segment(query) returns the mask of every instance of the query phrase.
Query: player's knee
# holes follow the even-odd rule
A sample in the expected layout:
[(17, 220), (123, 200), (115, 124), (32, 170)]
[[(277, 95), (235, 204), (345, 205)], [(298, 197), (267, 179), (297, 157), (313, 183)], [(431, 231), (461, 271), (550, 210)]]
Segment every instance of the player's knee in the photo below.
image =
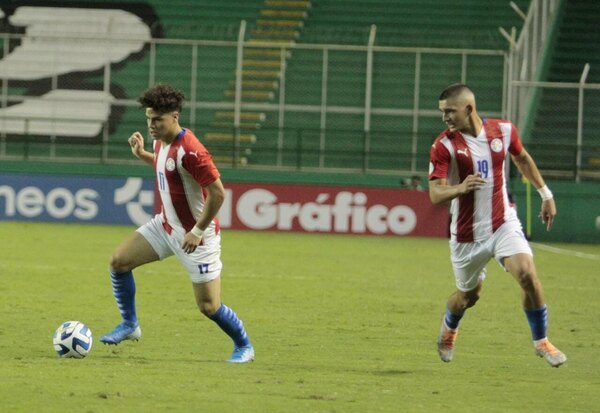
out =
[(517, 280), (522, 289), (526, 291), (532, 291), (538, 288), (539, 283), (535, 274), (529, 271), (521, 271), (516, 276)]
[(465, 310), (474, 306), (479, 299), (480, 297), (480, 291), (478, 290), (473, 290), (475, 291), (470, 291), (464, 294), (462, 303), (464, 310)]
[(118, 273), (126, 272), (132, 270), (131, 265), (128, 259), (122, 254), (118, 252), (114, 252), (110, 259), (110, 267), (111, 271)]
[(478, 293), (477, 295), (469, 297), (467, 300), (465, 307), (465, 309), (473, 307), (479, 299), (480, 297)]
[(201, 313), (207, 317), (210, 318), (215, 314), (218, 309), (218, 307), (216, 304), (209, 301), (204, 301), (199, 303), (198, 302), (198, 307)]
[(523, 290), (528, 291), (534, 290), (539, 286), (539, 282), (533, 266), (525, 265), (518, 268), (513, 274), (519, 284)]

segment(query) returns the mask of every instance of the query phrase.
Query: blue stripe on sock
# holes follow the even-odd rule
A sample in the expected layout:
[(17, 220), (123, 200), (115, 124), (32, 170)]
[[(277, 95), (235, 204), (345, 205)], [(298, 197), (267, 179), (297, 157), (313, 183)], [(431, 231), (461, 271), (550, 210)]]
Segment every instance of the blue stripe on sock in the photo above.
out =
[(537, 309), (524, 309), (530, 326), (533, 340), (539, 340), (545, 338), (547, 334), (548, 317), (547, 306), (545, 305)]
[(241, 320), (237, 316), (235, 312), (224, 304), (222, 304), (218, 310), (210, 318), (233, 340), (236, 347), (240, 347), (248, 345), (250, 342)]
[(134, 324), (137, 324), (137, 318), (135, 304), (135, 299), (136, 287), (132, 271), (121, 273), (111, 272), (110, 273), (113, 292), (120, 313), (124, 321)]
[(461, 320), (464, 314), (465, 313), (457, 314), (453, 313), (447, 308), (446, 307), (445, 320), (446, 326), (451, 329), (455, 330), (458, 328), (460, 320)]

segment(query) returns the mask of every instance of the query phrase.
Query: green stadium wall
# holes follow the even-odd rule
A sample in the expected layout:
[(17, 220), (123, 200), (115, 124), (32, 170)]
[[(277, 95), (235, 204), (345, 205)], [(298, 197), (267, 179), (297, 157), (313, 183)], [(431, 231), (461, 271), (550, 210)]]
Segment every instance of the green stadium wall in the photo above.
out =
[(531, 212), (528, 220), (527, 207), (527, 186), (517, 180), (512, 183), (512, 193), (516, 203), (519, 217), (532, 241), (541, 242), (591, 243), (600, 244), (600, 230), (596, 222), (600, 214), (600, 183), (594, 182), (583, 182), (579, 183), (562, 181), (547, 181), (547, 185), (553, 192), (557, 208), (557, 215), (552, 230), (548, 232), (538, 217), (541, 205), (541, 200), (536, 190), (532, 186), (530, 195), (531, 203)]

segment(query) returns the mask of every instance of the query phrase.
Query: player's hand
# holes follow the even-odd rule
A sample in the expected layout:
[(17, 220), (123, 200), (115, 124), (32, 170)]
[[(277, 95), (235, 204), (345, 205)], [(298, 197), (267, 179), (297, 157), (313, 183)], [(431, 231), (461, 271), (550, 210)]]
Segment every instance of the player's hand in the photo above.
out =
[(557, 213), (555, 203), (553, 198), (543, 201), (542, 200), (541, 210), (539, 216), (542, 222), (542, 223), (546, 224), (547, 231), (550, 231), (553, 225), (554, 219)]
[(201, 237), (198, 237), (190, 232), (187, 232), (184, 237), (182, 244), (182, 249), (188, 254), (193, 253), (200, 244), (202, 239)]
[(483, 186), (486, 182), (481, 176), (480, 174), (473, 174), (467, 176), (464, 181), (460, 185), (460, 189), (461, 194), (466, 194), (479, 189)]
[(135, 156), (139, 159), (144, 151), (144, 139), (140, 132), (135, 131), (130, 137), (129, 136), (128, 142), (131, 148), (131, 150), (134, 156)]

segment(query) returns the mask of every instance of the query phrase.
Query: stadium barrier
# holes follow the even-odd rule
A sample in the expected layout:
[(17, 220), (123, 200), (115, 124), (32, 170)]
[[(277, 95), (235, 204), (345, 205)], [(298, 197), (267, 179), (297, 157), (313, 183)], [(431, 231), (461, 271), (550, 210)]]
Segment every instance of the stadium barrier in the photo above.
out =
[[(294, 184), (253, 184), (228, 182), (226, 186), (226, 200), (219, 213), (220, 224), (224, 228), (236, 229), (345, 234), (447, 237), (448, 207), (431, 205), (427, 192), (399, 189), (383, 189)], [(137, 177), (125, 178), (15, 175), (5, 174), (0, 178), (0, 221), (42, 221), (142, 225), (150, 219), (156, 209), (154, 202), (154, 184), (152, 179)]]

